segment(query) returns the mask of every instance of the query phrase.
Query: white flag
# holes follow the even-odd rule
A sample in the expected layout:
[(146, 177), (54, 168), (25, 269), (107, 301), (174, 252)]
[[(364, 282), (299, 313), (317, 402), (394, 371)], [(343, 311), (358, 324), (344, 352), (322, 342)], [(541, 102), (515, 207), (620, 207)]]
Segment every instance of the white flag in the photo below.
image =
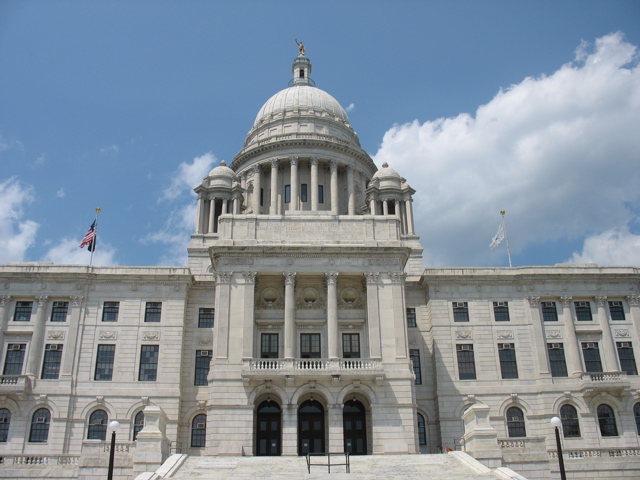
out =
[(495, 250), (505, 237), (505, 227), (504, 216), (503, 218), (496, 235), (493, 237), (492, 241), (489, 246), (493, 250)]

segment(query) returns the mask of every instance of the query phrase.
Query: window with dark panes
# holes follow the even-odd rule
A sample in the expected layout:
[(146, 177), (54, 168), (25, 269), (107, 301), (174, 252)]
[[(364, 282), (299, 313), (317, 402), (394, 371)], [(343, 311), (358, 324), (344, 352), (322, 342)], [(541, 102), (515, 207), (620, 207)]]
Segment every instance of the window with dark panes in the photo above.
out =
[(628, 375), (637, 375), (637, 369), (633, 350), (631, 342), (616, 342), (616, 344), (621, 370)]
[(290, 185), (285, 185), (284, 188), (284, 202), (286, 203), (290, 203), (291, 201), (291, 189)]
[(95, 371), (94, 380), (99, 381), (108, 381), (112, 380), (115, 352), (115, 345), (99, 344), (97, 348), (97, 355)]
[(206, 447), (206, 422), (207, 418), (205, 414), (200, 414), (195, 416), (192, 422), (191, 435), (191, 447)]
[(515, 345), (511, 343), (498, 344), (499, 357), (500, 361), (501, 373), (503, 379), (514, 379), (518, 378), (517, 362), (516, 361)]
[(13, 376), (14, 375), (21, 375), (23, 366), (26, 348), (26, 344), (8, 344), (4, 367), (3, 371), (3, 375)]
[(41, 379), (58, 379), (59, 375), (63, 349), (63, 345), (59, 344), (47, 344), (45, 348)]
[(17, 301), (14, 314), (14, 321), (30, 322), (32, 311), (33, 306), (33, 302), (29, 301)]
[(547, 322), (550, 321), (558, 321), (558, 317), (557, 313), (556, 304), (555, 302), (542, 302), (542, 311), (543, 321)]
[(591, 321), (593, 320), (591, 307), (590, 302), (586, 301), (580, 301), (578, 302), (574, 302), (574, 305), (576, 313), (576, 319), (579, 321)]
[(323, 204), (324, 202), (324, 190), (323, 185), (318, 185), (318, 202), (319, 204)]
[(103, 410), (96, 410), (90, 415), (89, 420), (87, 435), (87, 440), (106, 440), (107, 427), (108, 423), (108, 417), (107, 413)]
[(195, 370), (194, 385), (198, 386), (207, 385), (208, 383), (207, 378), (209, 373), (212, 354), (212, 350), (196, 350)]
[(50, 321), (53, 322), (66, 322), (68, 311), (68, 302), (60, 301), (55, 301), (53, 303)]
[(40, 408), (33, 414), (32, 418), (29, 438), (29, 442), (36, 443), (42, 443), (47, 442), (51, 415), (48, 409), (44, 408)]
[(279, 354), (279, 335), (276, 333), (261, 333), (261, 358), (278, 358)]
[(301, 358), (321, 358), (320, 337), (320, 333), (314, 333), (312, 334), (301, 334), (300, 339), (301, 354)]
[(8, 435), (10, 424), (11, 419), (11, 415), (10, 411), (6, 408), (0, 408), (0, 443), (6, 443), (8, 439)]
[(523, 413), (521, 409), (517, 407), (511, 407), (507, 411), (506, 415), (507, 419), (508, 437), (513, 438), (526, 437), (526, 433), (524, 417)]
[(602, 366), (598, 343), (594, 342), (582, 342), (582, 348), (585, 365), (585, 371), (589, 373), (598, 373), (602, 372)]
[(134, 420), (133, 432), (132, 441), (136, 441), (138, 433), (144, 428), (144, 411), (140, 411), (135, 415)]
[(359, 338), (360, 338), (358, 333), (347, 333), (342, 335), (343, 351), (343, 358), (360, 358), (361, 355), (360, 350), (360, 343)]
[(609, 310), (611, 318), (611, 320), (617, 321), (621, 321), (625, 320), (625, 315), (622, 303), (621, 301), (608, 301), (609, 306)]
[(563, 345), (562, 343), (548, 343), (547, 346), (551, 372), (552, 377), (568, 377), (565, 355)]
[(161, 316), (162, 302), (146, 302), (144, 322), (161, 322)]
[(614, 413), (613, 409), (608, 405), (602, 404), (597, 407), (597, 414), (600, 431), (603, 437), (608, 436), (618, 436), (618, 432)]
[(410, 327), (417, 327), (416, 310), (415, 308), (407, 308), (406, 311), (407, 326)]
[(307, 202), (308, 200), (308, 191), (307, 184), (301, 184), (300, 193), (300, 198), (301, 202)]
[(104, 302), (103, 306), (103, 310), (102, 321), (105, 322), (118, 322), (119, 306), (119, 302)]
[(458, 364), (459, 376), (459, 380), (467, 380), (476, 379), (476, 372), (474, 356), (473, 345), (471, 344), (457, 344), (456, 347)]
[(198, 328), (213, 328), (214, 326), (215, 312), (215, 308), (199, 308), (198, 324)]
[(159, 345), (142, 345), (141, 350), (139, 376), (139, 381), (156, 381), (157, 377), (157, 371), (159, 356)]
[(418, 433), (419, 445), (427, 445), (426, 424), (425, 419), (423, 415), (419, 413), (417, 413), (417, 419)]
[(421, 385), (422, 383), (421, 371), (420, 350), (418, 349), (410, 349), (409, 354), (410, 352), (410, 357), (411, 363), (413, 367), (413, 371), (415, 376), (415, 385)]
[(563, 429), (563, 433), (564, 437), (580, 437), (579, 419), (578, 418), (577, 410), (571, 405), (566, 404), (561, 407), (560, 412), (560, 416), (562, 423)]
[(260, 206), (264, 206), (264, 188), (260, 188)]
[(635, 421), (637, 434), (640, 435), (640, 403), (635, 403), (634, 406), (633, 410)]
[(454, 322), (469, 322), (469, 317), (468, 302), (453, 302), (452, 307), (453, 305), (453, 312)]
[(494, 311), (495, 321), (510, 321), (508, 305), (508, 302), (493, 302), (493, 307)]

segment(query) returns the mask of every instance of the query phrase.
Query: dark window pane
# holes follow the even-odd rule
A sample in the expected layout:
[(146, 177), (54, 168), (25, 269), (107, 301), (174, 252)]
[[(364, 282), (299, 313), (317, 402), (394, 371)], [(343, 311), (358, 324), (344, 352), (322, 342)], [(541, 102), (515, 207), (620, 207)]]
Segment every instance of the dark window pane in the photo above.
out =
[(637, 434), (640, 435), (640, 403), (636, 403), (633, 409), (636, 427)]
[(585, 365), (586, 372), (593, 373), (598, 373), (602, 372), (602, 367), (601, 360), (599, 352), (598, 344), (594, 342), (583, 342), (582, 347)]
[(3, 375), (21, 375), (23, 366), (26, 347), (26, 344), (8, 344), (3, 373)]
[(323, 185), (318, 185), (318, 200), (319, 204), (323, 204), (324, 202), (324, 190)]
[(575, 302), (574, 304), (576, 313), (576, 317), (578, 321), (592, 321), (592, 314), (590, 302), (580, 301), (582, 302)]
[(456, 344), (459, 375), (460, 380), (476, 379), (476, 372), (473, 348), (473, 345), (469, 344)]
[(115, 353), (115, 345), (109, 345), (102, 344), (98, 345), (97, 356), (94, 380), (103, 381), (108, 381), (112, 380), (113, 369)]
[(510, 321), (508, 306), (508, 302), (493, 302), (494, 313), (495, 317), (495, 321)]
[(563, 344), (559, 343), (548, 343), (547, 346), (549, 358), (552, 377), (568, 377), (564, 351)]
[(617, 342), (616, 344), (621, 370), (629, 375), (637, 375), (637, 371), (635, 359), (633, 350), (631, 342)]
[(157, 377), (157, 372), (159, 348), (159, 345), (143, 345), (141, 348), (140, 367), (139, 374), (139, 381), (156, 381)]
[(600, 430), (602, 436), (618, 436), (617, 425), (616, 426), (615, 416), (612, 408), (605, 404), (601, 404), (597, 409), (597, 413)]
[(563, 405), (560, 410), (560, 416), (562, 423), (563, 429), (563, 433), (565, 437), (580, 437), (580, 433), (579, 422), (577, 412), (573, 406), (569, 405)]
[(416, 312), (415, 308), (407, 308), (406, 310), (407, 326), (410, 327), (417, 327), (416, 314)]
[(89, 425), (88, 430), (87, 439), (92, 440), (105, 440), (107, 431), (108, 419), (107, 413), (102, 410), (95, 410), (91, 415), (89, 419)]
[(33, 302), (29, 301), (17, 301), (14, 316), (14, 321), (23, 321), (27, 322), (30, 321), (31, 317)]
[(622, 302), (618, 301), (608, 301), (611, 320), (617, 321), (621, 320), (625, 320), (625, 315), (623, 307)]
[(285, 185), (284, 188), (284, 199), (285, 203), (290, 203), (291, 201), (291, 190), (290, 185)]
[(57, 301), (53, 303), (51, 316), (50, 321), (53, 322), (65, 322), (67, 317), (68, 309), (68, 302)]
[(59, 379), (59, 374), (62, 356), (63, 345), (59, 344), (53, 344), (51, 345), (46, 345), (45, 349), (43, 365), (41, 379)]
[(35, 412), (32, 418), (30, 433), (28, 442), (41, 443), (47, 442), (48, 438), (50, 419), (50, 414), (49, 410), (45, 408), (41, 408)]
[(505, 379), (513, 379), (518, 378), (518, 374), (515, 350), (514, 344), (498, 344), (500, 362), (502, 378)]
[(301, 334), (301, 358), (321, 358), (320, 341), (320, 334)]
[(8, 433), (11, 419), (11, 415), (9, 410), (5, 408), (0, 408), (0, 443), (5, 443), (8, 439)]
[(426, 423), (424, 417), (419, 413), (418, 412), (417, 417), (418, 435), (419, 441), (419, 445), (427, 445), (426, 427)]
[(469, 320), (468, 302), (453, 302), (453, 308), (454, 322), (468, 322)]
[(119, 302), (104, 302), (103, 308), (103, 312), (102, 321), (105, 322), (117, 322), (118, 320), (119, 306)]
[(199, 311), (198, 324), (198, 328), (214, 328), (215, 308), (200, 308)]
[(542, 302), (542, 309), (543, 321), (547, 322), (548, 321), (558, 321), (557, 311), (555, 302)]
[(350, 334), (342, 334), (343, 346), (343, 358), (360, 358), (360, 350), (359, 333), (352, 333)]
[(268, 333), (270, 334), (263, 333), (261, 336), (261, 358), (278, 358), (279, 354), (278, 337), (278, 333)]
[(209, 373), (212, 350), (196, 350), (195, 372), (194, 385), (199, 386), (208, 384), (207, 378)]
[(308, 201), (307, 184), (301, 184), (300, 195), (301, 202), (306, 202)]
[(195, 416), (192, 422), (191, 437), (191, 447), (206, 447), (206, 414), (200, 414)]
[(144, 428), (144, 413), (145, 412), (141, 411), (135, 415), (134, 420), (133, 436), (132, 441), (136, 441), (138, 433)]
[(162, 302), (146, 302), (144, 322), (160, 322), (161, 318), (161, 312)]
[(410, 349), (410, 359), (413, 367), (413, 371), (415, 375), (415, 385), (422, 385), (421, 369), (420, 354), (420, 349)]
[(522, 410), (516, 407), (510, 407), (507, 411), (507, 420), (508, 436), (513, 438), (514, 437), (526, 437), (526, 432), (525, 427), (524, 416)]

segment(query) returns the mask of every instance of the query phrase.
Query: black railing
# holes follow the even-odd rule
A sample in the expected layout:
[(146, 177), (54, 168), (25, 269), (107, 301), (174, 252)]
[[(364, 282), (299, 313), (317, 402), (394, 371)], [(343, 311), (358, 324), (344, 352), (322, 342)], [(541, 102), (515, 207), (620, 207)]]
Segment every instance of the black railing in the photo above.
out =
[[(332, 466), (345, 466), (346, 470), (346, 473), (350, 473), (350, 467), (349, 452), (330, 452), (328, 453), (308, 453), (306, 457), (308, 470), (309, 475), (311, 466), (327, 466), (329, 474)], [(326, 463), (311, 463), (311, 456), (320, 457), (327, 457)], [(343, 454), (345, 458), (344, 463), (332, 463), (332, 456), (342, 456)]]

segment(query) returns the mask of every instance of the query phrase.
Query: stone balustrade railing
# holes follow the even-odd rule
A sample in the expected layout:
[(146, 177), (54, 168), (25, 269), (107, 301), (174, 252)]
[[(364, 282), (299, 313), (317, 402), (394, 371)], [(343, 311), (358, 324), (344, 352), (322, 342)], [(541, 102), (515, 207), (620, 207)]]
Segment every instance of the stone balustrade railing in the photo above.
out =
[[(579, 449), (563, 450), (563, 456), (565, 460), (578, 460), (588, 458), (611, 457), (623, 457), (640, 456), (640, 448), (619, 448), (611, 449), (603, 448), (601, 449)], [(549, 451), (548, 453), (550, 459), (557, 459), (558, 455), (557, 451)]]
[(38, 455), (6, 455), (1, 457), (0, 458), (0, 464), (7, 464), (28, 466), (35, 465), (52, 465), (69, 466), (73, 467), (78, 465), (80, 457), (71, 455), (61, 455), (57, 456), (45, 455), (44, 456)]
[(243, 375), (267, 375), (271, 374), (286, 375), (341, 375), (360, 374), (383, 375), (383, 370), (382, 361), (378, 359), (244, 359)]
[(620, 372), (616, 371), (614, 372), (583, 373), (581, 376), (583, 393), (589, 395), (597, 394), (602, 391), (614, 392), (620, 392), (630, 389), (630, 383), (625, 372)]
[(20, 395), (24, 394), (29, 393), (30, 389), (30, 381), (28, 376), (24, 375), (0, 375), (0, 393), (12, 393)]

